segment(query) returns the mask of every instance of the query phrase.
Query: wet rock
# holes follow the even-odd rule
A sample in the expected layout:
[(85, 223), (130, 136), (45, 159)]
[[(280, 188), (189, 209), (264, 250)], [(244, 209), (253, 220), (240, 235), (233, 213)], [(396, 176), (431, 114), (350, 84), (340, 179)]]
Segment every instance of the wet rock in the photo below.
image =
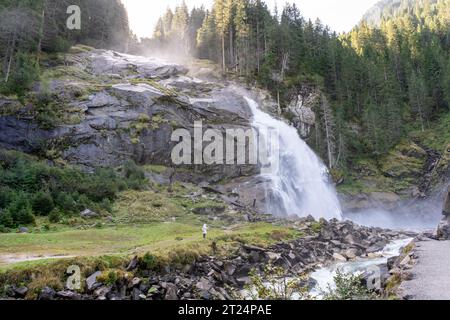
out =
[(379, 241), (375, 243), (368, 248), (367, 248), (366, 252), (369, 253), (374, 253), (381, 252), (387, 244), (387, 242), (385, 241)]
[(397, 260), (398, 260), (398, 257), (390, 257), (389, 259), (388, 257), (387, 266), (389, 270), (391, 270), (395, 268)]
[(372, 266), (366, 269), (361, 276), (362, 280), (362, 284), (371, 290), (374, 290), (379, 292), (385, 287), (386, 283), (390, 276), (388, 268), (386, 264), (379, 264), (381, 265)]
[(342, 255), (338, 253), (334, 253), (333, 256), (334, 259), (338, 261), (345, 262), (347, 261), (347, 258), (346, 258)]
[(349, 249), (345, 251), (345, 256), (349, 259), (351, 260), (356, 259), (356, 258), (359, 254), (359, 250), (355, 249)]

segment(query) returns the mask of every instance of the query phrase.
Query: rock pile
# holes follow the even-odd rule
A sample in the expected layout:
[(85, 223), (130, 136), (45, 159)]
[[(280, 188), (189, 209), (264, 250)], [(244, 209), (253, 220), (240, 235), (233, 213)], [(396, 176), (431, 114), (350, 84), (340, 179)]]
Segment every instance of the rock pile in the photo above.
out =
[[(249, 274), (251, 270), (261, 271), (269, 264), (283, 268), (288, 276), (293, 276), (311, 272), (318, 266), (339, 261), (356, 260), (360, 258), (375, 257), (390, 241), (399, 237), (398, 232), (360, 226), (348, 221), (341, 222), (336, 220), (315, 222), (311, 217), (294, 222), (294, 227), (306, 234), (293, 241), (279, 243), (266, 248), (242, 244), (234, 255), (227, 259), (208, 256), (201, 257), (194, 262), (181, 268), (169, 266), (160, 271), (148, 270), (137, 257), (131, 260), (122, 277), (118, 277), (116, 281), (105, 283), (99, 271), (89, 276), (85, 281), (84, 290), (82, 294), (68, 290), (56, 291), (50, 288), (44, 288), (38, 299), (51, 299), (148, 300), (167, 300), (212, 299), (227, 300), (240, 298), (239, 293), (251, 280)], [(26, 287), (8, 289), (8, 296), (15, 298), (23, 298), (27, 291)]]

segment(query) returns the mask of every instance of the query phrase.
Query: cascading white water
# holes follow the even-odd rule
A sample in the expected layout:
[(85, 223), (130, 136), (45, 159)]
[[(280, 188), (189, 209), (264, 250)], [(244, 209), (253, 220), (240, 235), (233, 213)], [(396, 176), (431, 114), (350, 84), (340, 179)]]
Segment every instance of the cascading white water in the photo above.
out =
[(253, 126), (261, 143), (266, 144), (271, 138), (269, 132), (276, 131), (278, 137), (277, 146), (277, 152), (268, 152), (268, 158), (271, 168), (262, 172), (263, 177), (268, 181), (266, 190), (267, 194), (267, 212), (275, 215), (296, 215), (302, 217), (310, 215), (317, 219), (324, 218), (328, 220), (335, 218), (342, 219), (342, 213), (336, 192), (333, 187), (328, 181), (328, 170), (323, 163), (300, 137), (296, 129), (260, 110), (255, 100), (245, 97), (253, 114)]

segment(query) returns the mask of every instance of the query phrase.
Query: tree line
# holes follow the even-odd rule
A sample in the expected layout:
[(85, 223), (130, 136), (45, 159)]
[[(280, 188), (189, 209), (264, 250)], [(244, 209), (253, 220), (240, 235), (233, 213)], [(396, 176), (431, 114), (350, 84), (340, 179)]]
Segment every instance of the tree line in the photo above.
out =
[[(81, 43), (101, 48), (109, 48), (121, 51), (126, 51), (130, 37), (127, 12), (120, 0), (5, 0), (0, 0), (0, 61), (1, 65), (0, 72), (1, 79), (0, 90), (4, 93), (14, 93), (23, 94), (31, 83), (38, 78), (41, 53), (63, 52), (68, 50), (74, 43)], [(68, 30), (66, 23), (68, 17), (67, 8), (72, 5), (78, 5), (81, 10), (81, 30)]]
[(169, 9), (158, 21), (153, 39), (147, 43), (153, 49), (173, 51), (175, 43), (178, 50), (195, 58), (211, 60), (222, 66), (224, 73), (230, 73), (269, 88), (279, 99), (280, 106), (283, 110), (305, 85), (313, 86), (323, 93), (316, 110), (318, 117), (313, 145), (332, 167), (344, 167), (356, 157), (384, 154), (397, 143), (412, 128), (426, 130), (435, 118), (450, 109), (450, 0), (390, 0), (392, 8), (384, 10), (374, 23), (364, 20), (349, 33), (338, 35), (320, 22), (305, 19), (295, 4), (287, 4), (281, 11), (277, 8), (271, 11), (262, 0), (215, 0), (212, 9), (194, 8), (189, 12), (185, 2), (173, 10)]

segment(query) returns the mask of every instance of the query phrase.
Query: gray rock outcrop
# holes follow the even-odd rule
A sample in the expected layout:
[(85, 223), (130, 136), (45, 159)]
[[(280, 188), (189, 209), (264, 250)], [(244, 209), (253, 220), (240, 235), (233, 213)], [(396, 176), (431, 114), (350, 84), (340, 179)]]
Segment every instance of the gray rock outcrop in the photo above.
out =
[(312, 128), (316, 125), (316, 116), (313, 110), (313, 106), (318, 98), (317, 93), (309, 93), (305, 92), (300, 94), (294, 99), (291, 102), (288, 107), (287, 112), (291, 115), (292, 121), (294, 125), (299, 131), (301, 138), (307, 138), (310, 136)]
[(444, 201), (443, 212), (443, 217), (438, 227), (437, 232), (437, 238), (440, 240), (450, 240), (450, 187), (449, 187)]
[[(68, 54), (64, 65), (56, 66), (57, 70), (71, 68), (65, 75), (51, 80), (51, 93), (60, 109), (56, 125), (51, 129), (43, 127), (38, 120), (33, 102), (27, 106), (21, 106), (19, 102), (0, 97), (0, 147), (30, 153), (44, 154), (48, 158), (61, 159), (65, 161), (91, 170), (96, 167), (117, 167), (130, 158), (139, 164), (154, 164), (172, 166), (171, 155), (172, 149), (178, 142), (171, 141), (172, 132), (177, 129), (185, 129), (193, 133), (195, 121), (202, 121), (204, 130), (215, 129), (224, 134), (226, 129), (249, 129), (251, 114), (243, 95), (244, 89), (225, 83), (212, 83), (185, 75), (189, 71), (184, 67), (149, 58), (132, 56), (104, 50), (93, 50), (88, 52)], [(213, 182), (245, 175), (251, 175), (258, 172), (257, 167), (252, 165), (221, 165), (199, 166), (191, 165), (182, 167), (200, 175), (206, 180)], [(37, 88), (35, 94), (37, 98), (40, 93)]]

